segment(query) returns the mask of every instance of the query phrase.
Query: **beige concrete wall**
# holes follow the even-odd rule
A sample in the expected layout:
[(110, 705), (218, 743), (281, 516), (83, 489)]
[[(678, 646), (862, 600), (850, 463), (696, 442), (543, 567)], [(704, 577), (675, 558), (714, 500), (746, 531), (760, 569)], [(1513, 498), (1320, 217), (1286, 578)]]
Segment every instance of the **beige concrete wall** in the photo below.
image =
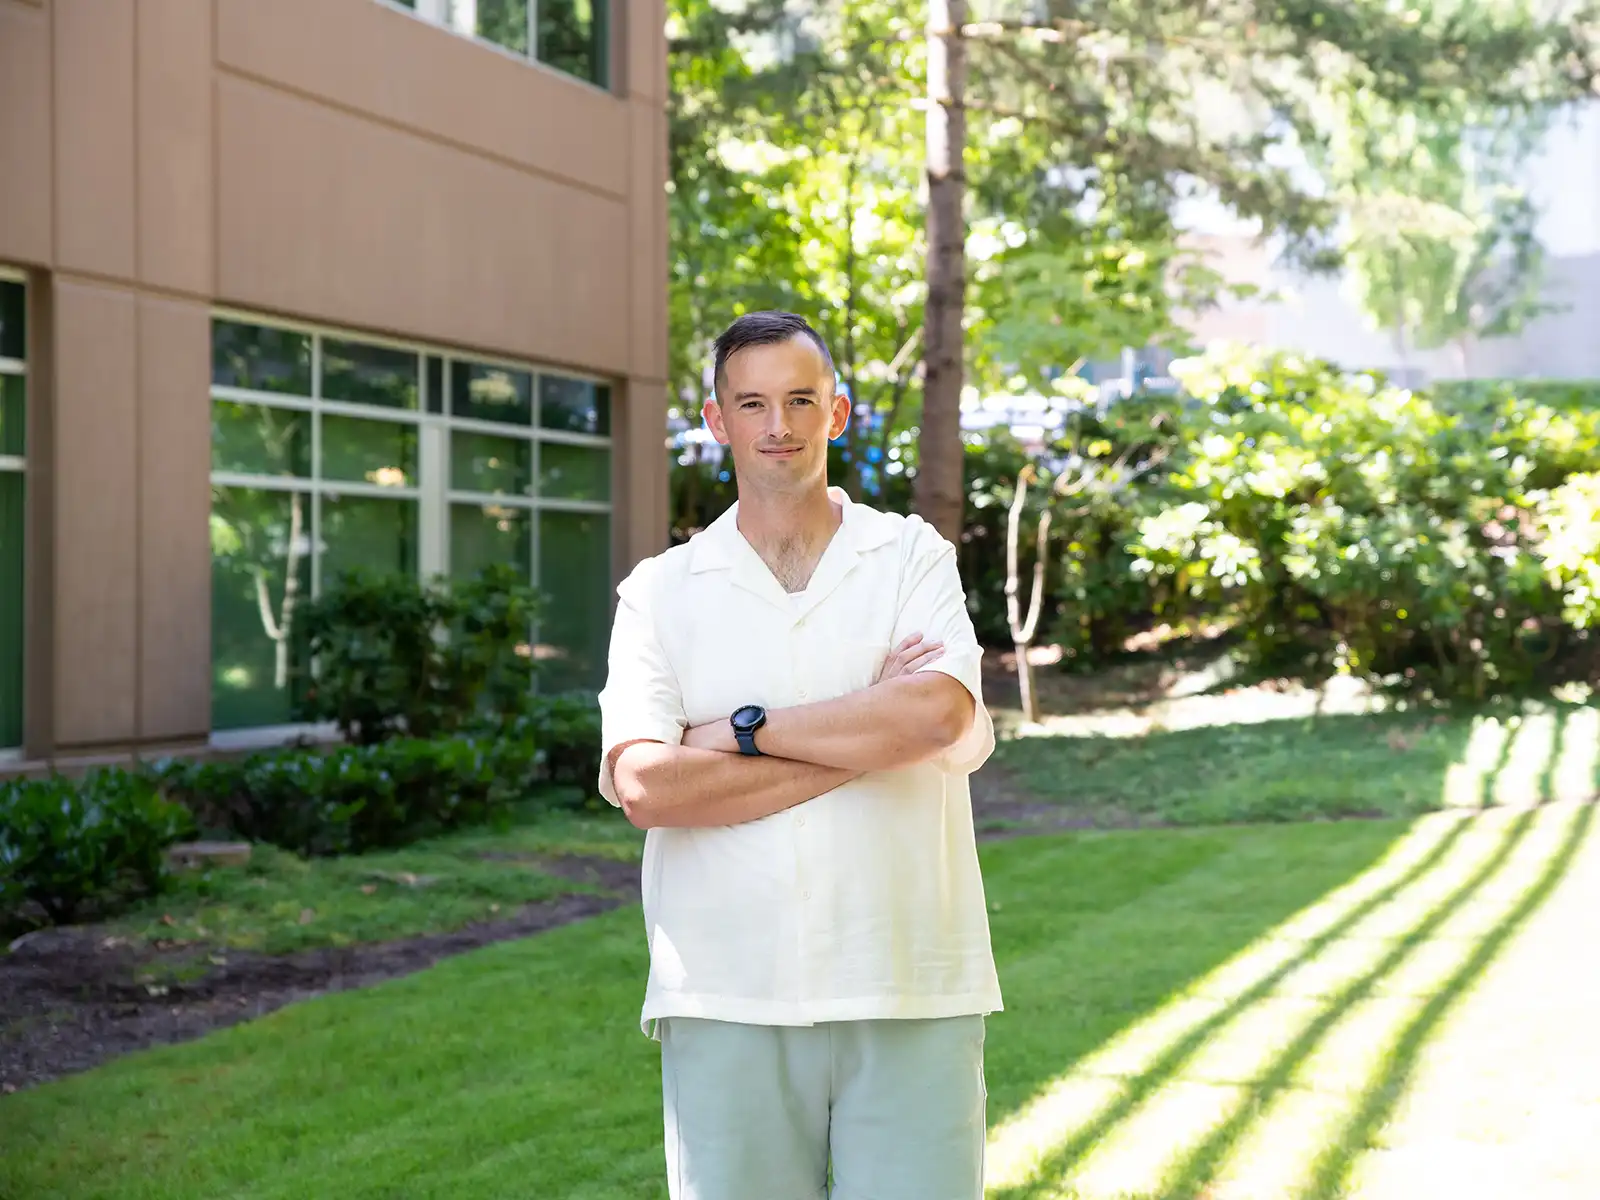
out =
[(205, 739), (209, 724), (209, 318), (220, 304), (587, 370), (617, 380), (618, 498), (613, 533), (618, 571), (666, 544), (664, 438), (666, 361), (665, 50), (662, 0), (613, 0), (615, 86), (610, 93), (453, 35), (370, 0), (0, 0), (0, 263), (29, 269), (36, 320), (31, 385), (28, 752), (35, 759)]

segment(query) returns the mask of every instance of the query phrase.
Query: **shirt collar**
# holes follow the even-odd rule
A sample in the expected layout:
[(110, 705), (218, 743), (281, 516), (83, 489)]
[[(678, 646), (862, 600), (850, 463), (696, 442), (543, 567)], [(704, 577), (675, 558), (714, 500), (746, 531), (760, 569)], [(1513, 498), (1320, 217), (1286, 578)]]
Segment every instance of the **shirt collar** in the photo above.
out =
[[(842, 522), (826, 550), (804, 595), (803, 610), (808, 611), (823, 599), (845, 577), (863, 552), (881, 547), (897, 538), (899, 522), (895, 516), (852, 502), (842, 488), (830, 487), (827, 495), (842, 507)], [(718, 570), (730, 570), (733, 583), (776, 605), (789, 606), (790, 598), (737, 527), (737, 500), (723, 515), (691, 539), (692, 553), (690, 572), (695, 574)]]

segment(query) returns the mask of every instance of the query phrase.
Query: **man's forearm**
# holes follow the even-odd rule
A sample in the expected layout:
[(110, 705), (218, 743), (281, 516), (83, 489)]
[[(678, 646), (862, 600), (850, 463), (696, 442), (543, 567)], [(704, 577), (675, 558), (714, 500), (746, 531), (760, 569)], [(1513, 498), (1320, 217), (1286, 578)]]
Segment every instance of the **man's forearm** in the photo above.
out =
[[(898, 677), (834, 699), (768, 711), (767, 722), (755, 736), (756, 746), (767, 756), (862, 773), (905, 768), (935, 758), (960, 738), (975, 717), (974, 701), (963, 685), (944, 673), (926, 672), (917, 675)], [(690, 729), (685, 740), (703, 748), (725, 752), (738, 749), (727, 721)]]
[(710, 827), (740, 824), (783, 811), (829, 791), (859, 776), (862, 772), (770, 757), (751, 757), (719, 751), (641, 741), (623, 748), (613, 765), (613, 777), (621, 803), (630, 821), (640, 827)]

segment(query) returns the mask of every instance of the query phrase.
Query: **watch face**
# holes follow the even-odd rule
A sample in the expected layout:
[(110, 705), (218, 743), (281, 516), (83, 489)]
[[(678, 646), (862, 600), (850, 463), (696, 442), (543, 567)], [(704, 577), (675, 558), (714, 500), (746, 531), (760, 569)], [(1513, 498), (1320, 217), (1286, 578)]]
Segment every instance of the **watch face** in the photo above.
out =
[(749, 729), (757, 726), (764, 715), (763, 711), (759, 706), (747, 705), (735, 711), (732, 715), (731, 719), (734, 726), (740, 729)]

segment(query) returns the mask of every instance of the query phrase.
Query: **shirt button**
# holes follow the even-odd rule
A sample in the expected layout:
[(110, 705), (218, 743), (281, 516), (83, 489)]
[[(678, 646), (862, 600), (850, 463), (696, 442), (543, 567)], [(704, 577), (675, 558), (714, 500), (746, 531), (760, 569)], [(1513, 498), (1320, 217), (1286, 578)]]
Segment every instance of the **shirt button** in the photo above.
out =
[(803, 827), (806, 823), (805, 816), (797, 814), (795, 818), (795, 826)]
[(808, 901), (811, 897), (811, 893), (809, 889), (801, 891), (801, 899)]

